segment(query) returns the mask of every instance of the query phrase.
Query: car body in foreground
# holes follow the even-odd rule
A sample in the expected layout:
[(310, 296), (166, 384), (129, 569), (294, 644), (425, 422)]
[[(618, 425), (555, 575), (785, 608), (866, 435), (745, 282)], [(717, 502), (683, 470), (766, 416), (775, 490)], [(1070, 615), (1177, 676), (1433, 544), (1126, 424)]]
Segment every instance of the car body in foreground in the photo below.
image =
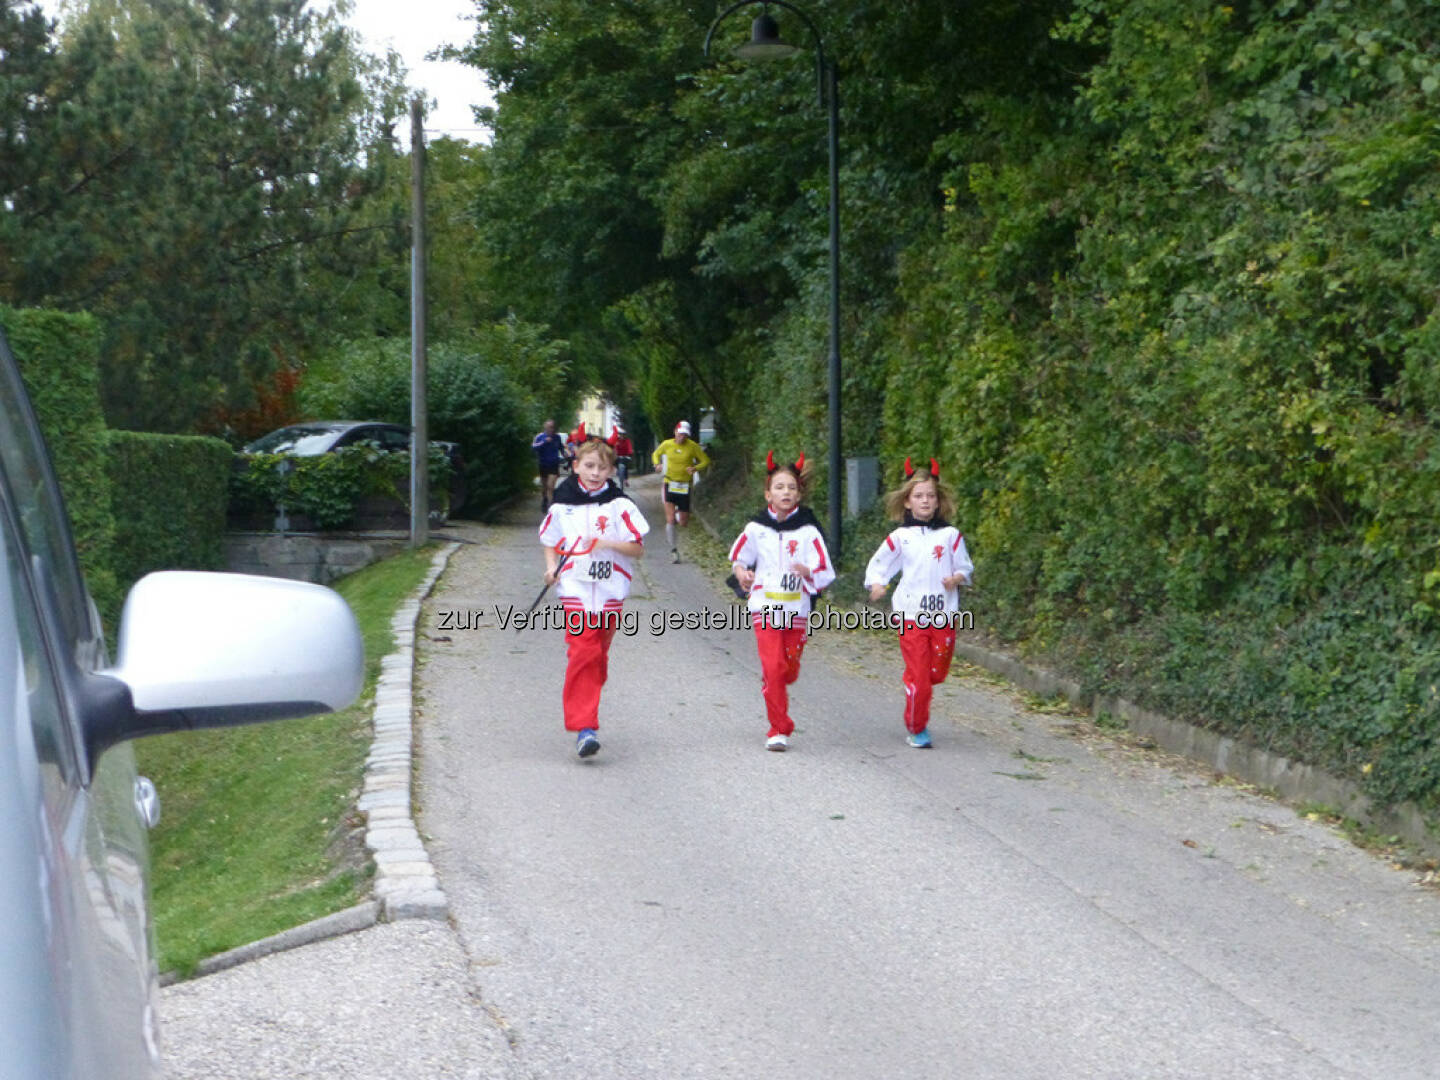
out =
[(130, 591), (120, 622), (116, 660), (110, 662), (96, 609), (83, 582), (58, 487), (13, 357), (0, 332), (0, 733), (0, 1032), (0, 1075), (7, 1080), (132, 1080), (158, 1075), (161, 1065), (155, 1003), (157, 979), (148, 901), (146, 828), (159, 818), (155, 787), (137, 774), (128, 739), (154, 733), (240, 724), (340, 709), (356, 698), (363, 680), (363, 648), (353, 614), (337, 593), (308, 583), (219, 573), (163, 572), (146, 576)]

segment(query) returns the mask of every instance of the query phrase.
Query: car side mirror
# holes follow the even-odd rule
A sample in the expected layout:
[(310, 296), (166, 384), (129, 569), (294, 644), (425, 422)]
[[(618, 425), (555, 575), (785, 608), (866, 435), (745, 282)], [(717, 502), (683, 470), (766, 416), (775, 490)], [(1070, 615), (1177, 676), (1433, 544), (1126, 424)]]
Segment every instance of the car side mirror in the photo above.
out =
[(173, 731), (238, 725), (340, 710), (355, 700), (363, 684), (364, 652), (358, 625), (346, 601), (331, 589), (310, 583), (238, 574), (164, 570), (146, 576), (132, 588), (122, 612), (116, 665), (90, 678), (84, 696), (91, 706), (83, 709), (86, 747), (92, 764), (106, 747), (130, 738)]

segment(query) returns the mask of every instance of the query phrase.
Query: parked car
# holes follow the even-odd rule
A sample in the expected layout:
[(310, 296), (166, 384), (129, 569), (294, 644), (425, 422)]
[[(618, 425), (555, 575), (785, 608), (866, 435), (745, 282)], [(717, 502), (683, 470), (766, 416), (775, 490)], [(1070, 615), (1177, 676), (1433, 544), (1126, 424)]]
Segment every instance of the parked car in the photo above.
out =
[[(315, 456), (350, 446), (372, 445), (382, 450), (409, 452), (412, 428), (406, 426), (374, 421), (311, 421), (285, 427), (269, 433), (245, 445), (242, 452)], [(466, 499), (465, 464), (459, 445), (454, 442), (431, 440), (430, 446), (442, 448), (451, 465), (450, 512), (454, 513), (462, 507)]]
[(354, 616), (338, 593), (308, 583), (221, 573), (163, 572), (148, 575), (131, 589), (120, 621), (116, 661), (110, 661), (98, 614), (81, 574), (60, 492), (11, 350), (0, 331), (0, 738), (0, 1063), (5, 1080), (138, 1080), (158, 1075), (162, 1068), (156, 1014), (157, 976), (148, 903), (146, 829), (159, 819), (155, 786), (136, 774), (129, 739), (154, 733), (233, 725), (335, 710), (350, 704), (363, 684), (363, 649)]

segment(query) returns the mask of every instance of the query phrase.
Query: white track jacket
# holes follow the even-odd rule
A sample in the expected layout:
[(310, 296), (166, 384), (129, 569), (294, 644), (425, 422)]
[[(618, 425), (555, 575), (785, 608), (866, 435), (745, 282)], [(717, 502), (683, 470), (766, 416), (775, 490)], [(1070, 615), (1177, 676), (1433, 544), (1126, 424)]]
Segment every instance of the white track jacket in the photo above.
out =
[[(816, 594), (835, 580), (835, 571), (818, 521), (809, 507), (799, 506), (782, 522), (767, 509), (754, 516), (731, 547), (730, 563), (754, 569), (756, 574), (747, 605), (753, 620), (765, 615), (768, 625), (789, 625), (792, 619), (807, 620)], [(810, 569), (812, 578), (808, 581), (790, 568), (797, 561)]]
[(610, 548), (594, 550), (593, 541), (600, 537), (623, 541), (642, 542), (650, 527), (637, 506), (610, 480), (599, 492), (588, 493), (572, 475), (557, 485), (553, 503), (538, 531), (541, 544), (574, 553), (562, 564), (555, 587), (564, 607), (579, 607), (588, 612), (618, 610), (628, 595), (634, 569), (632, 558)]
[(954, 527), (941, 523), (939, 528), (924, 524), (908, 524), (892, 531), (879, 546), (867, 565), (864, 582), (866, 588), (887, 584), (897, 571), (901, 573), (901, 579), (892, 596), (892, 609), (904, 618), (913, 621), (922, 613), (932, 617), (938, 613), (954, 614), (959, 606), (957, 589), (943, 587), (942, 580), (957, 573), (964, 574), (967, 585), (974, 570), (961, 533)]

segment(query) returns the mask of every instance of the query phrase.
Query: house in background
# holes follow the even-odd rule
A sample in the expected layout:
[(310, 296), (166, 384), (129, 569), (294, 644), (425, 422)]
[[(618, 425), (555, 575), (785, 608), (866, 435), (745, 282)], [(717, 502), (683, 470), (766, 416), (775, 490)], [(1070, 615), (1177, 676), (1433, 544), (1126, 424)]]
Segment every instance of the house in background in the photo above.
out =
[(596, 435), (602, 438), (608, 438), (615, 424), (625, 424), (618, 411), (608, 399), (597, 393), (591, 393), (584, 398), (578, 411), (575, 422), (571, 429), (583, 422), (588, 434)]

